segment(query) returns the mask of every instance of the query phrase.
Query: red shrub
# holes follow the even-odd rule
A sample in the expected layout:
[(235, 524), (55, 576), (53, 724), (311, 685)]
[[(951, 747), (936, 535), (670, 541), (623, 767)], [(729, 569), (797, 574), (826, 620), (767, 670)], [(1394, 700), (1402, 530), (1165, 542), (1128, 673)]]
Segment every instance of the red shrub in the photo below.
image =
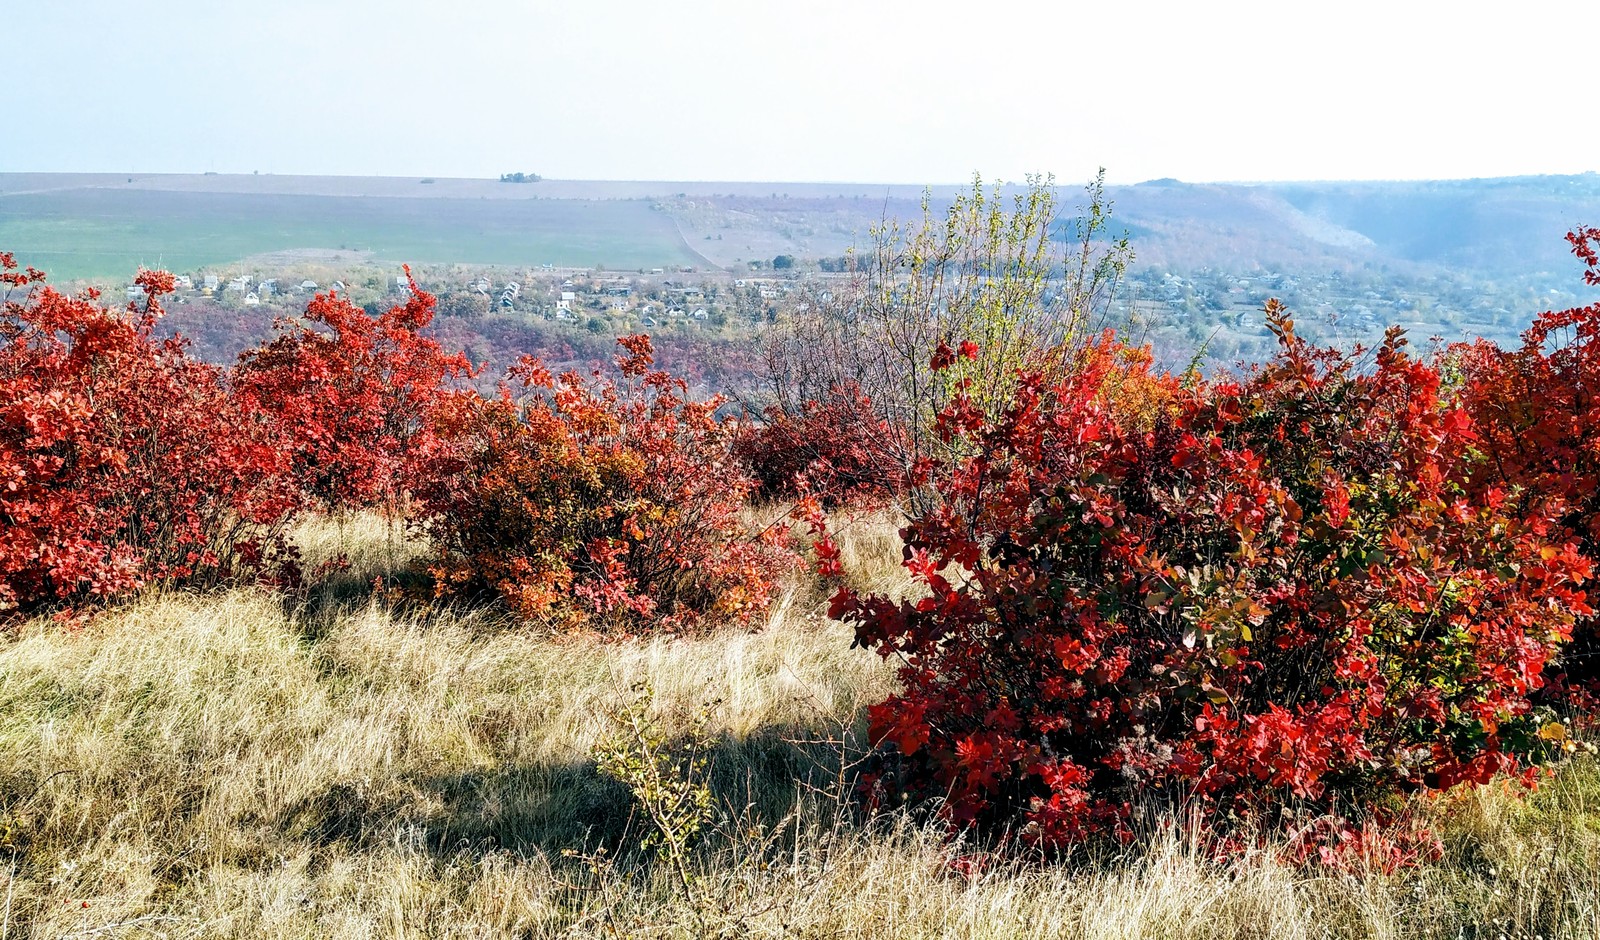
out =
[(684, 382), (654, 369), (648, 336), (620, 338), (625, 353), (616, 359), (623, 383), (569, 373), (554, 378), (537, 360), (525, 360), (513, 374), (534, 395), (519, 404), (506, 389), (498, 399), (457, 399), (442, 417), (456, 449), (437, 458), (419, 489), (421, 523), (440, 551), (432, 569), (439, 593), (456, 597), (491, 592), (521, 616), (559, 626), (621, 631), (692, 628), (723, 619), (747, 620), (767, 606), (774, 578), (791, 561), (781, 527), (750, 534), (739, 514), (752, 485), (730, 453), (731, 428), (713, 417), (721, 400), (690, 401)]
[(821, 497), (827, 504), (883, 504), (899, 490), (904, 472), (898, 461), (888, 456), (896, 451), (882, 445), (902, 434), (875, 414), (870, 401), (857, 387), (835, 388), (825, 401), (807, 401), (799, 415), (789, 415), (776, 408), (768, 412), (765, 423), (744, 428), (736, 439), (735, 452), (757, 481), (757, 495), (767, 499), (793, 499), (804, 489)]
[(433, 432), (432, 410), (450, 395), (448, 381), (472, 372), (464, 355), (445, 355), (437, 341), (419, 334), (433, 319), (435, 297), (419, 289), (413, 279), (408, 301), (374, 317), (335, 292), (317, 295), (308, 305), (302, 322), (278, 321), (278, 337), (242, 355), (232, 375), (236, 395), (252, 408), (273, 417), (297, 481), (311, 506), (332, 511), (394, 503), (417, 478), (425, 462), (441, 444)]
[(1128, 838), (1133, 801), (1150, 791), (1182, 793), (1209, 809), (1207, 819), (1277, 821), (1276, 810), (1296, 801), (1333, 813), (1368, 810), (1395, 792), (1438, 788), (1525, 768), (1549, 751), (1528, 696), (1576, 616), (1588, 613), (1577, 587), (1589, 565), (1541, 514), (1516, 513), (1499, 490), (1466, 491), (1454, 482), (1470, 474), (1476, 437), (1471, 417), (1441, 401), (1437, 370), (1408, 356), (1393, 332), (1366, 373), (1353, 358), (1304, 346), (1274, 301), (1267, 309), (1283, 345), (1275, 361), (1245, 380), (1164, 392), (1176, 396), (1154, 424), (1125, 419), (1111, 398), (1148, 381), (1109, 339), (1087, 350), (1069, 376), (1049, 385), (1030, 375), (994, 422), (960, 396), (938, 418), (941, 434), (971, 456), (925, 467), (939, 505), (907, 528), (907, 567), (927, 587), (927, 597), (903, 603), (841, 591), (831, 612), (855, 626), (858, 642), (901, 660), (902, 693), (870, 709), (872, 734), (899, 762), (893, 791), (939, 799), (952, 825), (1016, 826), (1033, 843), (1060, 848), (1100, 832)]
[(155, 340), (151, 332), (162, 311), (158, 297), (172, 289), (171, 275), (143, 271), (138, 278), (147, 300), (121, 311), (100, 306), (94, 291), (73, 298), (37, 284), (44, 276), (33, 269), (18, 274), (12, 255), (0, 253), (0, 283), (30, 291), (22, 301), (7, 298), (0, 313), (0, 610), (30, 611), (53, 604), (125, 596), (153, 583), (207, 584), (246, 574), (288, 574), (293, 560), (280, 535), (294, 498), (283, 485), (282, 462), (257, 414), (230, 397), (221, 371), (190, 359), (182, 339)]
[[(1498, 488), (1514, 491), (1519, 502), (1533, 512), (1554, 514), (1590, 558), (1600, 551), (1600, 302), (1566, 310), (1541, 314), (1526, 333), (1522, 347), (1507, 352), (1485, 341), (1456, 347), (1453, 351), (1462, 374), (1461, 399), (1477, 425), (1487, 459), (1475, 467), (1469, 482), (1475, 489)], [(1589, 616), (1576, 625), (1573, 641), (1550, 672), (1557, 689), (1587, 698), (1600, 691), (1600, 620)], [(1600, 229), (1588, 228), (1568, 234), (1574, 252), (1585, 265), (1585, 284), (1600, 287)]]

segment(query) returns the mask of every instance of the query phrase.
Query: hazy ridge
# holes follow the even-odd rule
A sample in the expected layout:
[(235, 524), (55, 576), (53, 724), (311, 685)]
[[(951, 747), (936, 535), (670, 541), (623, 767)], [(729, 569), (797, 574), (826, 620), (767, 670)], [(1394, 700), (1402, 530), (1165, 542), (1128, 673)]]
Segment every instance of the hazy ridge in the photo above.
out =
[[(873, 224), (919, 215), (925, 193), (937, 210), (966, 187), (841, 183), (546, 180), (522, 185), (482, 179), (185, 174), (80, 174), (0, 173), (0, 243), (64, 277), (121, 277), (159, 258), (176, 267), (221, 263), (254, 254), (308, 248), (365, 250), (382, 260), (442, 263), (604, 265), (617, 268), (667, 264), (733, 267), (779, 254), (823, 258), (864, 243)], [(1198, 268), (1320, 270), (1379, 266), (1466, 271), (1486, 278), (1566, 270), (1565, 231), (1600, 219), (1600, 176), (1589, 174), (1450, 181), (1190, 184), (1169, 179), (1108, 189), (1116, 225), (1126, 229), (1143, 264), (1172, 269)], [(1061, 202), (1070, 213), (1082, 194), (1063, 184)]]

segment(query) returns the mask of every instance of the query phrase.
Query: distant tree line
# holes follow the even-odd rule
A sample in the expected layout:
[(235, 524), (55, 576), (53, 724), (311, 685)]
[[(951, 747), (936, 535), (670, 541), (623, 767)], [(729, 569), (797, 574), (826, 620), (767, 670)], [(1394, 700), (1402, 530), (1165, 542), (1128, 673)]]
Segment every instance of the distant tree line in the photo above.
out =
[(532, 183), (541, 181), (542, 177), (538, 174), (532, 173), (515, 172), (502, 174), (500, 177), (500, 182), (523, 183)]

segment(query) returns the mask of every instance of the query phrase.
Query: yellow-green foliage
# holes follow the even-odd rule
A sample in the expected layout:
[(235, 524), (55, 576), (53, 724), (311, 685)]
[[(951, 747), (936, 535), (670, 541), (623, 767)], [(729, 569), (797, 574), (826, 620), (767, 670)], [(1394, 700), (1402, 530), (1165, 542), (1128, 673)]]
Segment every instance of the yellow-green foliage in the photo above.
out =
[[(1084, 188), (1085, 205), (1071, 218), (1059, 212), (1054, 178), (1030, 176), (1022, 187), (986, 186), (980, 178), (948, 206), (937, 207), (925, 198), (921, 217), (906, 223), (890, 221), (872, 230), (868, 248), (853, 258), (852, 277), (822, 283), (767, 336), (765, 363), (777, 409), (792, 418), (803, 413), (806, 403), (827, 401), (842, 391), (866, 396), (875, 417), (905, 433), (879, 445), (909, 469), (917, 457), (941, 451), (934, 418), (961, 385), (977, 407), (990, 414), (1004, 407), (1021, 366), (1050, 369), (1052, 355), (1064, 360), (1086, 337), (1112, 325), (1112, 302), (1132, 253), (1127, 239), (1116, 237), (1101, 173)], [(935, 371), (930, 364), (941, 348), (960, 349), (965, 342), (967, 353), (953, 368)]]

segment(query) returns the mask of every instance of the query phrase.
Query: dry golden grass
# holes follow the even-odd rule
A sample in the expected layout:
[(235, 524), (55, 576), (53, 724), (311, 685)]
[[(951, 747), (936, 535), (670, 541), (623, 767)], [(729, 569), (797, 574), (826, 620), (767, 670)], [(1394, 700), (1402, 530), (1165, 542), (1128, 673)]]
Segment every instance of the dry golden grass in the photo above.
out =
[[(1398, 875), (1350, 876), (1286, 868), (1265, 852), (1220, 865), (1177, 835), (1159, 835), (1129, 855), (1066, 867), (1003, 865), (966, 879), (948, 864), (959, 850), (902, 816), (862, 823), (835, 797), (841, 752), (823, 741), (858, 728), (861, 710), (892, 687), (891, 669), (818, 617), (813, 588), (793, 586), (762, 631), (608, 643), (533, 635), (473, 610), (408, 614), (373, 603), (293, 604), (261, 591), (155, 597), (102, 615), (71, 633), (43, 620), (27, 624), (0, 647), (0, 937), (436, 937), (739, 936), (768, 937), (1600, 937), (1600, 769), (1575, 763), (1528, 801), (1493, 787), (1429, 806), (1449, 847), (1445, 861)], [(713, 793), (726, 810), (691, 861), (699, 876), (687, 892), (652, 858), (629, 850), (641, 833), (630, 793), (595, 772), (592, 756), (618, 706), (644, 680), (655, 690), (651, 706), (670, 727), (712, 700)], [(899, 547), (880, 524), (841, 536), (855, 580), (896, 591)], [(373, 546), (382, 524), (356, 520), (343, 533), (356, 585), (419, 549), (413, 543)], [(310, 556), (337, 554), (340, 536), (325, 526), (301, 532)]]
[(344, 567), (325, 574), (318, 586), (326, 593), (344, 593), (363, 590), (377, 577), (401, 573), (414, 563), (426, 557), (429, 547), (425, 541), (408, 532), (402, 520), (377, 513), (359, 513), (335, 517), (319, 516), (303, 516), (289, 536), (302, 553), (303, 567), (309, 572), (315, 572), (337, 559), (343, 558)]

